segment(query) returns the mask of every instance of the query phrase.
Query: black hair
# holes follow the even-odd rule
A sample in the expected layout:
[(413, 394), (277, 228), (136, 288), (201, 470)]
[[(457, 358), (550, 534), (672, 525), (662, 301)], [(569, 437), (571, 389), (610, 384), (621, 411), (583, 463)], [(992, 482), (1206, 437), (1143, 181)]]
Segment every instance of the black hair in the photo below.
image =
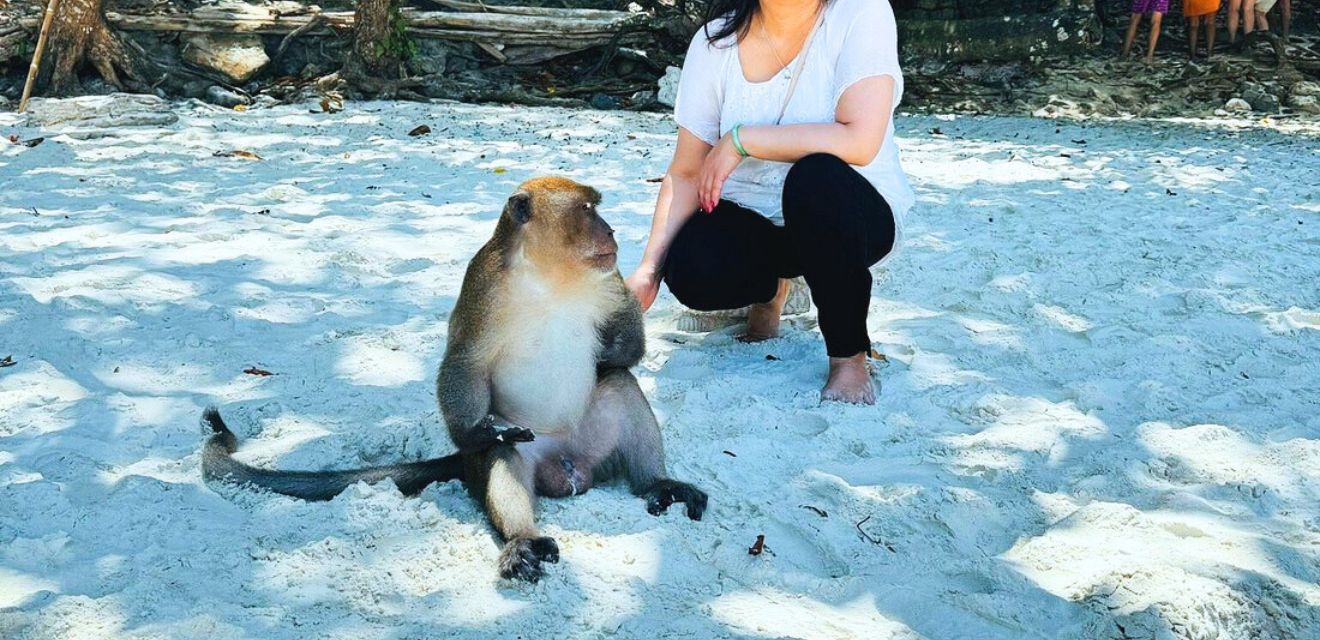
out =
[[(709, 0), (705, 17), (705, 30), (708, 43), (713, 45), (717, 42), (735, 34), (740, 37), (746, 34), (752, 19), (760, 9), (760, 0)], [(712, 34), (710, 24), (715, 20), (722, 17), (726, 18)], [(822, 5), (830, 0), (821, 0)]]

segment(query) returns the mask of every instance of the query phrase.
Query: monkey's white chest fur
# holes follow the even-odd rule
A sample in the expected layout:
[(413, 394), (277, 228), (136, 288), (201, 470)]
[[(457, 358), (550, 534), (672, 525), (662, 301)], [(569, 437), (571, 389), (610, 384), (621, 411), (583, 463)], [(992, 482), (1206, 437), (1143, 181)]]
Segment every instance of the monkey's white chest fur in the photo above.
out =
[(608, 298), (592, 288), (570, 294), (550, 289), (531, 275), (511, 278), (511, 294), (518, 297), (520, 314), (505, 319), (500, 330), (503, 356), (492, 373), (495, 410), (514, 423), (539, 433), (557, 433), (575, 428), (586, 410), (596, 382), (596, 361), (599, 344), (597, 325), (609, 311), (604, 306)]

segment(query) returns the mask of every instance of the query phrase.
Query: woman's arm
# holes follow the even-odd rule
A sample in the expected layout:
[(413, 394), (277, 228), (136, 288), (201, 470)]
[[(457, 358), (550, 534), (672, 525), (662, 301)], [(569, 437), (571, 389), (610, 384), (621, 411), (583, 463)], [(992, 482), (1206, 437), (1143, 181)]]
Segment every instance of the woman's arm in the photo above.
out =
[[(793, 162), (813, 153), (829, 153), (855, 166), (865, 166), (875, 158), (883, 144), (892, 113), (895, 84), (893, 77), (880, 75), (861, 79), (845, 90), (838, 103), (834, 123), (742, 126), (739, 131), (739, 140), (750, 157), (778, 162)], [(699, 180), (699, 201), (704, 208), (712, 208), (719, 200), (724, 183), (742, 159), (733, 143), (731, 135), (726, 134), (706, 157)]]
[(627, 279), (627, 284), (640, 301), (643, 310), (649, 309), (657, 294), (663, 265), (671, 243), (682, 227), (698, 208), (698, 180), (704, 159), (710, 152), (712, 147), (685, 129), (680, 127), (675, 152), (662, 182), (653, 217), (651, 231), (640, 265)]

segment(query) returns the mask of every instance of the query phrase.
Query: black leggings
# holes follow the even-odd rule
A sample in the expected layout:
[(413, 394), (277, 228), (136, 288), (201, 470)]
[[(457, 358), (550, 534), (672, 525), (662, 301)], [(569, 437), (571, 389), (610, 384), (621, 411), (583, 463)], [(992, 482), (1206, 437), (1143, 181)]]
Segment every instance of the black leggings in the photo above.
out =
[(893, 214), (887, 202), (865, 178), (836, 156), (820, 153), (800, 158), (788, 172), (783, 191), (783, 228), (755, 212), (723, 199), (711, 214), (696, 213), (682, 228), (670, 248), (664, 268), (664, 280), (677, 299), (690, 308), (701, 310), (733, 309), (770, 300), (777, 293), (778, 279), (804, 276), (818, 311), (819, 323), (830, 357), (849, 357), (871, 349), (866, 324), (872, 279), (869, 267), (892, 251), (896, 230)]

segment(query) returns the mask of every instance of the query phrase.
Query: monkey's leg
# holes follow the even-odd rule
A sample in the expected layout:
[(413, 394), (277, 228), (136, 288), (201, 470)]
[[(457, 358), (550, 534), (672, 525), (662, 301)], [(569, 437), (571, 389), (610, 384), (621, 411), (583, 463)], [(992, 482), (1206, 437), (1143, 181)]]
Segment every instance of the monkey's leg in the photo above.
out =
[(675, 502), (685, 503), (687, 516), (694, 520), (700, 520), (707, 506), (708, 496), (693, 485), (668, 478), (659, 427), (650, 406), (632, 374), (628, 370), (616, 369), (603, 373), (597, 384), (584, 431), (613, 432), (617, 434), (615, 453), (632, 491), (647, 500), (648, 513), (659, 515)]
[(487, 459), (489, 464), (484, 483), (484, 502), (488, 516), (505, 541), (499, 560), (500, 577), (537, 582), (543, 573), (541, 562), (556, 563), (559, 559), (559, 550), (553, 538), (540, 536), (534, 520), (535, 497), (534, 490), (534, 463), (518, 453), (514, 447), (504, 446), (490, 451)]

